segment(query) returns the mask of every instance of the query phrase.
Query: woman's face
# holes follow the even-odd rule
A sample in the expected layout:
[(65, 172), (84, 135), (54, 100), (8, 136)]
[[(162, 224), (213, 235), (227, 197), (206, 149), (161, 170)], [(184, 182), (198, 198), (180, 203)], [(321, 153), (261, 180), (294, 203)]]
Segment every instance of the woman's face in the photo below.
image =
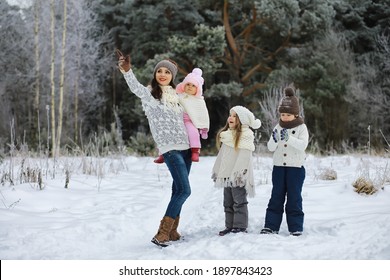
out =
[(197, 89), (196, 85), (195, 85), (191, 83), (186, 83), (184, 89), (185, 93), (192, 95), (196, 95)]
[(231, 129), (235, 129), (237, 127), (239, 119), (238, 121), (238, 118), (236, 112), (232, 111), (231, 112), (228, 118), (228, 120), (229, 128)]
[(168, 68), (164, 67), (160, 67), (162, 68), (158, 68), (155, 75), (156, 80), (160, 86), (165, 86), (169, 85), (172, 80), (173, 77), (171, 72)]

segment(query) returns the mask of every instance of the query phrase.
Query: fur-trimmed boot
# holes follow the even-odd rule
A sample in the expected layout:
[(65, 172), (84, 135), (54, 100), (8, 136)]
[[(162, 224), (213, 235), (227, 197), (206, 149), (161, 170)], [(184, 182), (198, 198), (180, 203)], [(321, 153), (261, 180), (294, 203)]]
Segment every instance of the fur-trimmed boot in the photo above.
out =
[(199, 160), (200, 148), (191, 148), (192, 156), (191, 155), (191, 160), (194, 162), (199, 162)]
[(151, 242), (159, 246), (164, 247), (168, 246), (169, 238), (175, 219), (172, 218), (168, 216), (164, 216), (160, 223), (160, 226), (157, 233), (153, 238)]
[(177, 231), (177, 230), (179, 223), (180, 218), (178, 215), (175, 219), (172, 229), (170, 233), (169, 238), (172, 241), (176, 241), (180, 239), (181, 237), (181, 236)]
[(159, 155), (154, 161), (154, 163), (160, 164), (164, 163), (164, 159), (162, 155)]

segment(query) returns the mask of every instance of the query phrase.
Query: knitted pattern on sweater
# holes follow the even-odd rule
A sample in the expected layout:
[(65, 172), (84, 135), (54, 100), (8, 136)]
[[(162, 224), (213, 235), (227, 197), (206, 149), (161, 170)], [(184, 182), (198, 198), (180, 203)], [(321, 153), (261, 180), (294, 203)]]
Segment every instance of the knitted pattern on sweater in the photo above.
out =
[[(287, 141), (279, 140), (276, 144), (271, 134), (269, 141), (268, 141), (267, 145), (269, 151), (274, 152), (273, 157), (273, 163), (275, 166), (296, 167), (300, 168), (304, 165), (306, 157), (305, 151), (308, 145), (309, 137), (307, 128), (305, 124), (302, 124), (287, 130), (289, 137)], [(278, 137), (280, 140), (280, 132), (283, 128), (278, 124), (274, 127), (278, 132)]]
[(128, 72), (124, 73), (124, 77), (130, 89), (135, 95), (141, 99), (143, 109), (147, 117), (152, 135), (156, 143), (160, 153), (165, 153), (171, 150), (184, 150), (189, 149), (189, 142), (183, 119), (183, 111), (180, 105), (177, 104), (178, 98), (176, 97), (176, 93), (172, 94), (171, 93), (176, 91), (170, 87), (163, 87), (163, 96), (161, 100), (158, 100), (153, 97), (149, 89), (138, 82), (131, 69)]
[[(255, 151), (254, 138), (254, 134), (252, 130), (247, 126), (243, 124), (240, 139), (238, 145), (238, 149), (246, 149), (251, 151)], [(235, 130), (227, 129), (229, 130), (224, 131), (220, 133), (221, 141), (223, 143), (231, 147), (236, 148), (234, 147), (235, 139)]]

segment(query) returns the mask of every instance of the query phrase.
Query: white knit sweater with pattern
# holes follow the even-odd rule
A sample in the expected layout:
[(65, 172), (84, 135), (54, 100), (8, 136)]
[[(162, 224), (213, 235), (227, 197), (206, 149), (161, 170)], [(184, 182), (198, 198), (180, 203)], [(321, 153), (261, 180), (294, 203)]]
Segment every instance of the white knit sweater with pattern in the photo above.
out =
[[(271, 135), (269, 140), (267, 144), (269, 151), (274, 152), (273, 157), (273, 163), (275, 166), (292, 167), (296, 167), (300, 168), (304, 165), (306, 157), (305, 151), (308, 145), (309, 137), (307, 128), (305, 124), (302, 124), (298, 126), (287, 130), (289, 136), (288, 141), (279, 140), (276, 144)], [(278, 137), (280, 140), (280, 132), (283, 128), (278, 124), (273, 128), (278, 130)]]
[(135, 95), (141, 99), (143, 109), (147, 117), (152, 135), (159, 151), (162, 154), (172, 150), (184, 150), (189, 149), (189, 142), (183, 119), (183, 111), (171, 107), (164, 103), (164, 101), (155, 99), (151, 94), (150, 89), (139, 83), (131, 69), (129, 71), (123, 74), (126, 81), (130, 89)]

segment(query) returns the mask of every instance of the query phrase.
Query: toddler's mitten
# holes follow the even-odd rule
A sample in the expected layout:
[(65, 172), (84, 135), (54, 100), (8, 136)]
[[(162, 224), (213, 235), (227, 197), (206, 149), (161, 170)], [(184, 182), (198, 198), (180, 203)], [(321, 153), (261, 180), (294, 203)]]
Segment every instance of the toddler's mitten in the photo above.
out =
[(208, 129), (206, 128), (202, 128), (204, 129), (200, 129), (199, 131), (202, 139), (207, 139), (208, 137)]
[(279, 137), (277, 129), (274, 129), (272, 133), (272, 137), (275, 143), (277, 143), (279, 139)]
[(288, 130), (285, 128), (281, 130), (281, 140), (284, 141), (288, 141), (289, 136), (288, 134)]

